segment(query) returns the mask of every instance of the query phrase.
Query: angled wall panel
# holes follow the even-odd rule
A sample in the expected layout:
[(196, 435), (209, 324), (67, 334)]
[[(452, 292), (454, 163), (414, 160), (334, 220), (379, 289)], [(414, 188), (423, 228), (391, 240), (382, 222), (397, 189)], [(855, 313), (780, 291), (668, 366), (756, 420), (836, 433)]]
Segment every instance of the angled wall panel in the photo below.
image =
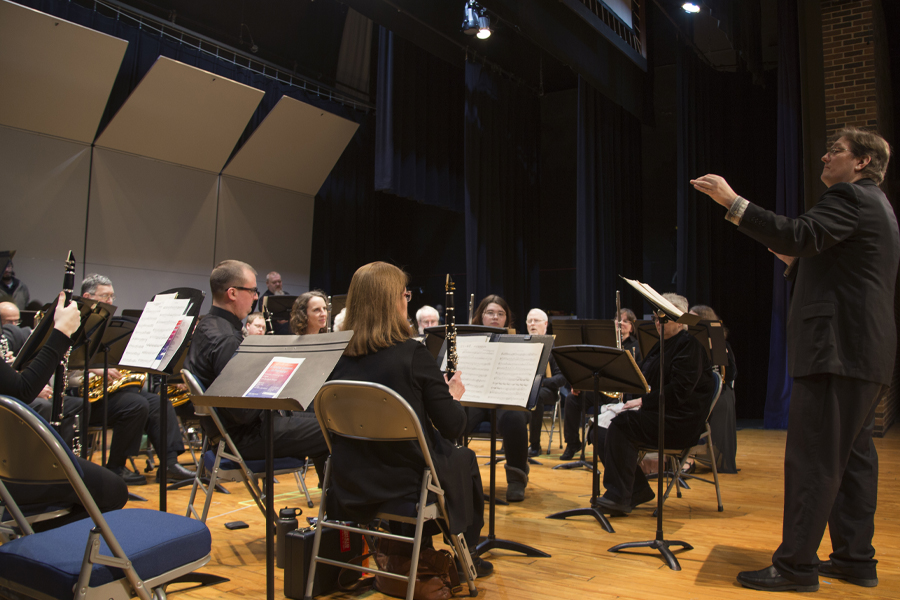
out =
[(193, 286), (208, 292), (208, 277), (213, 264), (218, 179), (216, 175), (167, 163), (96, 148), (94, 154), (88, 219), (86, 260), (88, 269), (112, 277), (111, 273), (121, 273), (125, 279), (113, 280), (120, 306), (126, 308), (141, 307), (154, 294), (170, 287), (173, 282), (195, 282)]
[(83, 144), (0, 126), (0, 213), (3, 223), (0, 250), (17, 250), (14, 262), (16, 276), (28, 286), (32, 299), (48, 302), (62, 290), (65, 259), (69, 250), (74, 251), (78, 264), (76, 277), (82, 273), (90, 164), (90, 147)]
[(358, 128), (358, 124), (284, 95), (224, 170), (222, 174), (261, 183), (312, 196), (316, 194)]
[(220, 172), (264, 94), (262, 91), (161, 56), (140, 83), (97, 140), (97, 146), (216, 173)]
[(274, 270), (282, 274), (284, 290), (291, 295), (308, 291), (314, 197), (225, 176), (221, 180), (217, 226), (216, 262), (227, 259), (235, 259), (247, 262), (257, 270), (259, 290), (264, 290), (266, 273)]
[(0, 111), (0, 124), (86, 143), (93, 142), (101, 118), (127, 46), (127, 42), (4, 0), (0, 0)]

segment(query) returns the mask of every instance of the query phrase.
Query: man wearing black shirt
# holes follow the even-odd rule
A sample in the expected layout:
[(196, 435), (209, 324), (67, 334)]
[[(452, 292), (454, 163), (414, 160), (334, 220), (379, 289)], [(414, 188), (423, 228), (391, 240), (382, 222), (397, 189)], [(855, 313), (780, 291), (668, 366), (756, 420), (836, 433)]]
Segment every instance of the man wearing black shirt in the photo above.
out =
[[(235, 353), (242, 341), (242, 321), (252, 311), (258, 297), (255, 270), (246, 263), (234, 260), (226, 260), (218, 264), (209, 276), (213, 305), (208, 314), (202, 318), (194, 333), (185, 366), (205, 387), (209, 387)], [(327, 447), (314, 413), (310, 411), (287, 416), (274, 415), (275, 457), (313, 458), (318, 473), (324, 473), (324, 461), (327, 454)], [(263, 438), (263, 410), (220, 408), (218, 412), (223, 424), (244, 458), (254, 460), (265, 458), (265, 446)]]

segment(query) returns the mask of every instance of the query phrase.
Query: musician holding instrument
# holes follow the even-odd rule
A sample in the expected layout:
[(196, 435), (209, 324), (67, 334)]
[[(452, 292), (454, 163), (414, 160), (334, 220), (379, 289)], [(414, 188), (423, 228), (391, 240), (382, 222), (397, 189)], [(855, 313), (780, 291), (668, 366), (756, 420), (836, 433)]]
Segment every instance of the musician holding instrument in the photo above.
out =
[[(167, 460), (167, 481), (179, 481), (193, 478), (194, 473), (178, 464), (178, 456), (185, 451), (175, 411), (170, 401), (167, 405), (167, 449), (162, 449), (159, 445), (160, 416), (159, 409), (160, 400), (158, 395), (142, 390), (147, 374), (129, 372), (117, 369), (108, 369), (107, 423), (112, 426), (113, 436), (106, 466), (117, 473), (129, 485), (146, 485), (145, 477), (130, 470), (125, 466), (128, 457), (139, 453), (142, 436), (145, 432), (161, 460)], [(99, 274), (91, 274), (82, 281), (81, 297), (111, 304), (115, 302), (115, 291), (109, 278)], [(90, 421), (91, 425), (100, 425), (102, 421), (102, 384), (96, 391), (97, 401), (92, 406)], [(69, 375), (70, 384), (77, 386), (82, 384), (83, 373), (75, 371)], [(96, 377), (103, 377), (103, 369), (94, 369), (89, 372)]]
[[(527, 411), (498, 409), (497, 414), (497, 430), (503, 438), (506, 460), (505, 467), (507, 483), (506, 500), (510, 502), (519, 502), (524, 500), (530, 467), (528, 463), (528, 437), (527, 428), (531, 416)], [(508, 304), (503, 298), (497, 295), (488, 295), (478, 305), (473, 320), (473, 324), (504, 328), (513, 328), (513, 316)], [(471, 434), (482, 422), (490, 421), (490, 410), (485, 408), (467, 407), (466, 411), (468, 416), (467, 435)]]
[[(582, 447), (579, 435), (581, 427), (581, 415), (582, 407), (586, 406), (589, 410), (593, 411), (593, 392), (581, 392), (571, 389), (564, 399), (564, 423), (563, 428), (566, 447), (560, 456), (560, 460), (567, 461), (572, 460)], [(618, 312), (617, 325), (621, 349), (631, 352), (637, 365), (641, 365), (642, 358), (635, 331), (636, 317), (634, 312), (628, 308), (620, 308)], [(601, 396), (601, 403), (606, 403), (610, 401), (609, 396)]]
[(296, 335), (306, 335), (322, 333), (326, 332), (328, 321), (328, 301), (326, 295), (321, 290), (312, 290), (297, 297), (292, 308), (290, 321), (291, 331)]
[[(612, 420), (608, 429), (600, 428), (598, 453), (605, 467), (603, 475), (604, 495), (596, 499), (596, 508), (613, 516), (630, 513), (635, 506), (653, 500), (655, 495), (637, 461), (639, 446), (654, 447), (658, 446), (660, 379), (660, 347), (658, 341), (649, 352), (642, 365), (642, 372), (651, 392), (623, 404), (625, 409)], [(663, 325), (654, 317), (657, 331), (665, 340), (664, 382), (665, 386), (665, 440), (667, 447), (678, 448), (691, 446), (697, 442), (705, 425), (715, 385), (706, 351), (697, 339), (687, 331), (687, 326), (670, 321)], [(664, 298), (686, 313), (689, 304), (684, 297), (676, 294), (663, 294)]]
[[(475, 550), (483, 523), (484, 498), (481, 476), (474, 452), (468, 448), (455, 446), (453, 441), (461, 435), (466, 425), (466, 414), (458, 401), (465, 392), (459, 371), (448, 381), (424, 346), (410, 338), (413, 331), (407, 324), (408, 275), (397, 267), (383, 262), (375, 262), (359, 268), (352, 278), (347, 297), (346, 328), (355, 332), (329, 379), (373, 382), (387, 386), (404, 398), (417, 415), (429, 444), (436, 469), (446, 495), (451, 534), (463, 533), (471, 552)], [(387, 447), (336, 435), (333, 441), (333, 491), (340, 515), (363, 523), (373, 519), (380, 504), (395, 499), (417, 499), (424, 462), (414, 442), (397, 442)], [(489, 574), (493, 567), (488, 561), (472, 556), (479, 577)], [(437, 534), (431, 521), (426, 527), (423, 545), (432, 546), (431, 535)], [(412, 525), (391, 524), (405, 534)]]
[[(234, 355), (243, 340), (242, 322), (252, 311), (257, 299), (256, 272), (249, 264), (235, 260), (226, 260), (216, 265), (210, 276), (212, 306), (208, 314), (202, 318), (196, 328), (184, 366), (208, 389)], [(294, 457), (302, 460), (312, 458), (320, 478), (324, 476), (324, 465), (328, 450), (323, 435), (310, 405), (310, 410), (303, 412), (294, 411), (289, 416), (273, 413), (275, 457)], [(265, 441), (263, 435), (263, 421), (265, 410), (221, 408), (217, 410), (225, 427), (245, 460), (260, 460), (265, 458)], [(208, 421), (203, 427), (212, 433)]]
[[(0, 393), (15, 398), (24, 403), (31, 404), (42, 389), (46, 389), (47, 385), (71, 344), (70, 337), (80, 326), (80, 313), (76, 303), (65, 304), (65, 295), (60, 293), (54, 315), (54, 327), (47, 341), (21, 373), (17, 372), (4, 361), (0, 361)], [(29, 505), (54, 505), (65, 506), (74, 505), (74, 509), (67, 515), (46, 521), (41, 521), (33, 524), (34, 531), (42, 531), (84, 518), (86, 514), (76, 494), (68, 483), (57, 485), (44, 485), (5, 483), (7, 488), (21, 508), (27, 511)], [(127, 487), (119, 477), (108, 470), (86, 460), (75, 457), (83, 473), (83, 481), (102, 512), (121, 509), (126, 504), (128, 496)]]
[[(548, 363), (549, 376), (542, 377), (541, 385), (536, 404), (531, 416), (528, 456), (538, 456), (541, 452), (541, 437), (543, 422), (544, 405), (553, 403), (557, 397), (561, 387), (567, 385), (567, 381), (558, 366), (552, 353)], [(526, 319), (526, 325), (529, 335), (546, 335), (549, 323), (548, 315), (541, 309), (535, 308), (528, 312)]]

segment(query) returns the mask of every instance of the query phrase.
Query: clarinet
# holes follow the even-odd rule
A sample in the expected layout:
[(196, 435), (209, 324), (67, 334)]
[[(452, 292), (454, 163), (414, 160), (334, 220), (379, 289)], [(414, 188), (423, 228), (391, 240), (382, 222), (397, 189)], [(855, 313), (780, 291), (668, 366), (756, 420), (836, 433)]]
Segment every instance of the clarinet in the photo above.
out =
[[(59, 431), (62, 423), (64, 407), (64, 397), (67, 384), (67, 372), (68, 362), (71, 350), (71, 345), (63, 359), (57, 367), (54, 382), (52, 409), (50, 423)], [(65, 265), (66, 266), (63, 285), (63, 290), (65, 294), (65, 301), (64, 306), (67, 306), (71, 301), (74, 285), (75, 266), (76, 262), (73, 252), (70, 250)]]
[(445, 288), (446, 296), (445, 320), (447, 347), (446, 356), (446, 372), (448, 379), (453, 377), (457, 370), (458, 364), (457, 341), (457, 333), (455, 320), (454, 297), (455, 285), (449, 274), (447, 274)]

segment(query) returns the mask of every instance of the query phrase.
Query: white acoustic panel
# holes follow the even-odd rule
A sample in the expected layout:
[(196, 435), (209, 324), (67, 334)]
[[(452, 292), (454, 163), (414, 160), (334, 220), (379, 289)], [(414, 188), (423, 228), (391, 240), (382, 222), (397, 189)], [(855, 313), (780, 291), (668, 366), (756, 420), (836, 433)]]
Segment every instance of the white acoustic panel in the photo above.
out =
[(90, 165), (90, 147), (83, 144), (0, 126), (0, 213), (2, 217), (2, 234), (0, 238), (0, 250), (18, 250), (14, 262), (17, 277), (29, 287), (32, 299), (48, 302), (62, 290), (65, 260), (69, 249), (75, 253), (80, 275), (83, 260)]
[(4, 0), (0, 0), (0, 111), (0, 124), (87, 143), (93, 142), (101, 118), (127, 46), (125, 41)]
[(262, 183), (312, 196), (316, 194), (358, 128), (358, 124), (284, 95), (224, 170), (222, 174)]
[(265, 92), (164, 57), (160, 57), (96, 141), (98, 146), (216, 173), (220, 172)]
[(215, 240), (217, 178), (214, 174), (95, 147), (92, 173), (87, 236), (87, 262), (102, 266), (140, 269), (147, 273), (195, 275), (208, 277), (212, 265)]
[(224, 176), (221, 180), (217, 226), (216, 262), (227, 259), (242, 260), (257, 269), (260, 293), (265, 290), (265, 275), (271, 271), (277, 271), (282, 275), (284, 290), (290, 294), (298, 294), (309, 290), (309, 277), (314, 201), (314, 197)]

